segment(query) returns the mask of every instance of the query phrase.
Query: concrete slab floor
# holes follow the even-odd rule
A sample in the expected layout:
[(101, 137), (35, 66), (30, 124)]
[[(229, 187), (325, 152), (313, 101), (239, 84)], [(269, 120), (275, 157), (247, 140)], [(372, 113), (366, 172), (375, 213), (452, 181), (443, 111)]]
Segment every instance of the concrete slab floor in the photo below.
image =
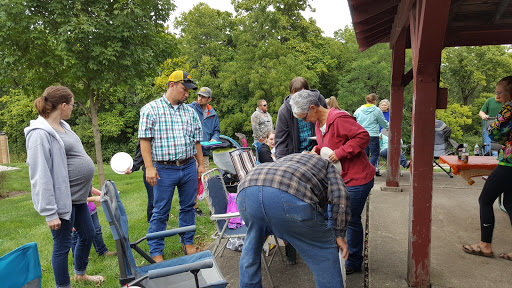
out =
[[(475, 178), (476, 182), (473, 186), (468, 185), (461, 177), (450, 178), (444, 173), (434, 173), (433, 188), (432, 217), (431, 252), (431, 287), (463, 287), (467, 288), (498, 287), (512, 287), (511, 261), (494, 258), (480, 257), (464, 253), (461, 248), (463, 244), (478, 243), (480, 238), (480, 232), (478, 198), (483, 186), (483, 180)], [(408, 251), (409, 203), (409, 189), (410, 173), (406, 171), (400, 181), (405, 193), (391, 193), (374, 189), (370, 197), (369, 259), (369, 287), (373, 288), (388, 287), (406, 287)], [(494, 234), (493, 245), (495, 254), (512, 251), (510, 220), (506, 213), (502, 212), (495, 203), (495, 211), (496, 223)], [(376, 187), (385, 185), (384, 181), (376, 181)]]

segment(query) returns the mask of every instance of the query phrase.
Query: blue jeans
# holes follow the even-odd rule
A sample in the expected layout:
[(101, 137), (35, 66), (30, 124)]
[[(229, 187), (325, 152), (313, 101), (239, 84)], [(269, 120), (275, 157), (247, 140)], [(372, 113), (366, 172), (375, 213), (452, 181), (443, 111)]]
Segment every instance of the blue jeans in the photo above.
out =
[[(491, 146), (491, 140), (487, 129), (483, 129), (482, 133), (483, 143), (489, 145), (484, 145), (484, 155), (489, 155), (489, 153)], [(496, 151), (492, 151), (492, 156), (498, 156), (498, 152)]]
[(379, 138), (378, 136), (371, 136), (369, 145), (365, 148), (365, 152), (368, 157), (370, 158), (369, 160), (371, 164), (375, 167), (377, 167), (378, 163), (379, 155), (380, 151)]
[(374, 185), (374, 179), (365, 184), (357, 186), (349, 186), (347, 187), (350, 197), (351, 218), (350, 218), (347, 229), (347, 242), (349, 249), (349, 256), (346, 262), (346, 267), (356, 270), (360, 270), (363, 262), (364, 232), (361, 220), (361, 215), (369, 194)]
[[(172, 203), (175, 188), (177, 187), (178, 191), (180, 208), (179, 213), (179, 227), (195, 225), (195, 210), (194, 212), (195, 199), (198, 188), (196, 161), (191, 161), (183, 166), (154, 164), (160, 178), (161, 179), (157, 179), (157, 183), (153, 188), (154, 197), (153, 204), (153, 214), (149, 223), (148, 233), (158, 232), (166, 230), (168, 218)], [(147, 240), (150, 248), (150, 256), (163, 255), (164, 243), (164, 239)], [(182, 240), (183, 245), (193, 244), (195, 232), (188, 232), (183, 235)]]
[[(99, 212), (95, 212), (92, 214), (90, 214), (94, 228), (95, 231), (93, 241), (92, 243), (94, 247), (96, 252), (100, 257), (109, 251), (105, 244), (103, 240), (101, 226), (99, 222), (98, 213)], [(77, 244), (78, 240), (78, 233), (74, 229), (72, 236), (72, 247), (71, 245), (72, 252), (73, 258), (74, 256), (75, 248)]]
[(323, 288), (328, 287), (343, 287), (340, 264), (335, 236), (333, 230), (329, 228), (323, 212), (319, 212), (309, 204), (286, 192), (275, 188), (263, 186), (253, 186), (242, 189), (237, 198), (237, 205), (240, 213), (247, 226), (247, 232), (240, 260), (239, 287), (262, 287), (261, 274), (261, 258), (262, 248), (267, 236), (273, 234), (294, 246), (313, 273), (317, 287)]
[[(400, 165), (405, 168), (406, 168), (407, 164), (407, 160), (403, 153), (400, 153)], [(387, 159), (387, 148), (384, 149), (380, 151), (380, 156)]]
[(147, 222), (149, 223), (151, 219), (153, 212), (152, 212), (154, 207), (153, 205), (154, 197), (153, 186), (150, 185), (146, 180), (146, 172), (144, 168), (143, 173), (143, 180), (146, 190), (148, 198), (147, 211)]
[(73, 204), (71, 218), (70, 220), (61, 219), (61, 228), (58, 230), (51, 230), (53, 241), (52, 266), (54, 274), (56, 287), (70, 287), (70, 280), (68, 268), (68, 254), (71, 248), (71, 241), (72, 229), (74, 226), (78, 234), (78, 241), (75, 248), (74, 261), (74, 275), (82, 275), (86, 274), (88, 259), (94, 235), (94, 229), (87, 203), (82, 204)]

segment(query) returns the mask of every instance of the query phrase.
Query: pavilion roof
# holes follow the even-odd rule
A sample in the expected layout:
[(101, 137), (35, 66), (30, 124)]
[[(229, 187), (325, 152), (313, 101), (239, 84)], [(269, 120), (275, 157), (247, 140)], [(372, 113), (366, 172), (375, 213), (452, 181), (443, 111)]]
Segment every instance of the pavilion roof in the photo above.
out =
[[(451, 2), (445, 40), (444, 47), (512, 44), (512, 0), (452, 0)], [(423, 1), (409, 0), (347, 0), (352, 17), (355, 33), (361, 52), (378, 43), (390, 43), (391, 48), (403, 27), (409, 26), (410, 13), (416, 13), (416, 6)], [(410, 47), (410, 42), (408, 38), (406, 47)]]

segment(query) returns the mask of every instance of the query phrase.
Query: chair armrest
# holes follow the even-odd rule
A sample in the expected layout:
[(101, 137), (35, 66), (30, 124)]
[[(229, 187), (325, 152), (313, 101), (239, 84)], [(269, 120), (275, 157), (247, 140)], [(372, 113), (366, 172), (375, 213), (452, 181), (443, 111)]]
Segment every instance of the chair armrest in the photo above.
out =
[(194, 225), (190, 225), (192, 226), (183, 227), (167, 230), (164, 231), (151, 233), (146, 235), (146, 239), (149, 240), (160, 239), (176, 235), (181, 233), (192, 232), (196, 230), (196, 226)]
[(232, 212), (234, 213), (218, 214), (214, 214), (209, 217), (211, 218), (209, 219), (214, 220), (230, 219), (233, 218), (240, 217), (240, 213), (238, 212)]
[(148, 271), (149, 279), (164, 277), (194, 270), (198, 270), (202, 269), (211, 268), (213, 267), (214, 263), (212, 259), (208, 259), (188, 264), (185, 264), (177, 266), (171, 267), (152, 270)]

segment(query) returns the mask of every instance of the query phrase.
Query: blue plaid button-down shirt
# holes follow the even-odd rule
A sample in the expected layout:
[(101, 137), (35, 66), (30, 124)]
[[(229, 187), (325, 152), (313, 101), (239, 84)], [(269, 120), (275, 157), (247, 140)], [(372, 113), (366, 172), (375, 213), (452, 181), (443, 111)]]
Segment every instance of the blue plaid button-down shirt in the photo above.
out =
[(151, 145), (153, 161), (170, 161), (186, 159), (194, 156), (197, 152), (195, 147), (195, 143), (202, 140), (202, 133), (201, 122), (195, 111), (187, 105), (182, 104), (174, 108), (164, 95), (161, 98), (154, 100), (142, 107), (140, 111), (140, 117), (138, 133), (138, 138), (152, 138)]

